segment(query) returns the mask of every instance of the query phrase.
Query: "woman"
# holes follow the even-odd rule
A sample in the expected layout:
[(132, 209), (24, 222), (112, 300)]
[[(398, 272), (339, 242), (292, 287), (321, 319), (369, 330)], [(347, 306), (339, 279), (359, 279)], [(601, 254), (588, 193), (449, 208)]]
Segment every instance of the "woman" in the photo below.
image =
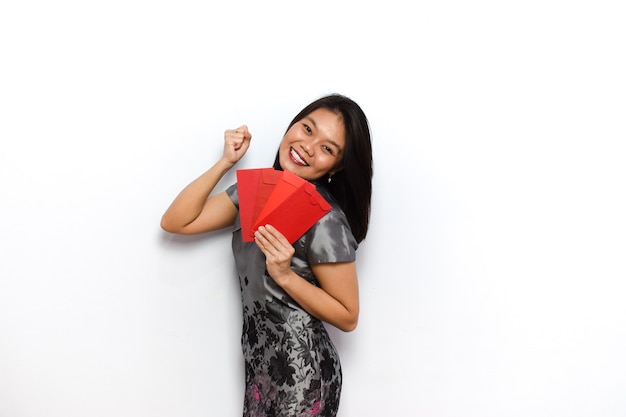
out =
[(275, 169), (289, 171), (315, 184), (318, 191), (333, 208), (292, 245), (273, 225), (260, 226), (255, 233), (255, 242), (243, 242), (239, 223), (237, 185), (233, 185), (224, 192), (210, 195), (220, 178), (239, 161), (249, 148), (252, 137), (246, 125), (226, 131), (223, 155), (216, 164), (182, 191), (164, 214), (161, 224), (164, 229), (172, 233), (197, 234), (234, 225), (232, 246), (241, 288), (243, 311), (242, 347), (245, 360), (246, 387), (243, 416), (336, 416), (341, 388), (341, 370), (338, 355), (322, 323), (326, 322), (344, 331), (352, 331), (357, 325), (359, 306), (355, 252), (359, 243), (365, 238), (369, 222), (372, 170), (372, 154), (370, 133), (366, 116), (355, 102), (341, 95), (331, 95), (319, 99), (304, 108), (291, 122), (280, 144), (274, 164)]

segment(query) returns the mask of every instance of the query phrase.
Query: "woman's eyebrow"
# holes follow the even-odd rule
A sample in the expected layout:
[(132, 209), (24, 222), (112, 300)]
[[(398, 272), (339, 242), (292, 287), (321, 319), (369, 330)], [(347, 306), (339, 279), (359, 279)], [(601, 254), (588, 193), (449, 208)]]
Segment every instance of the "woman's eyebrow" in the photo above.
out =
[(314, 119), (308, 115), (304, 117), (306, 118), (305, 119), (309, 121), (316, 129), (317, 127), (317, 125)]

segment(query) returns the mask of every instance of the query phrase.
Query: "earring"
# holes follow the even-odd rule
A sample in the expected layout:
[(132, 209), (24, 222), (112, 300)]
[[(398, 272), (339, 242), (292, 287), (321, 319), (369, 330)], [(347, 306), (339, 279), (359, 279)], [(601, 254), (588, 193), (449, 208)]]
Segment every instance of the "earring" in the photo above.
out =
[(332, 178), (332, 174), (329, 174), (328, 176), (328, 180), (327, 180), (330, 185)]

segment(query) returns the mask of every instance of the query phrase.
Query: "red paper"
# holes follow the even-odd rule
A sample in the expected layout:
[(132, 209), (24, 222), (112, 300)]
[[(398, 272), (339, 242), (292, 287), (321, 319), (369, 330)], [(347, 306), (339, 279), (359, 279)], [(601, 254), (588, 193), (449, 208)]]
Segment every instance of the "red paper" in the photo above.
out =
[(280, 178), (282, 172), (269, 168), (264, 169), (255, 169), (237, 170), (238, 191), (240, 220), (241, 224), (243, 241), (254, 241), (254, 230), (251, 228)]
[(259, 226), (270, 224), (282, 233), (292, 244), (332, 208), (316, 190), (314, 185), (292, 173), (287, 171), (276, 171), (272, 169), (258, 169), (254, 170), (237, 170), (240, 215), (243, 241), (249, 242), (254, 241), (254, 233)]

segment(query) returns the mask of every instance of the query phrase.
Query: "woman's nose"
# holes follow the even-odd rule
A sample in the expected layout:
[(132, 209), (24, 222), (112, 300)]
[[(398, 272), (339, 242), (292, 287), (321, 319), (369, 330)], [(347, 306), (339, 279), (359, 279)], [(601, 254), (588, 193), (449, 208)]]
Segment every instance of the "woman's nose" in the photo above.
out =
[(312, 156), (313, 148), (309, 142), (303, 142), (302, 146), (305, 152), (310, 156)]

